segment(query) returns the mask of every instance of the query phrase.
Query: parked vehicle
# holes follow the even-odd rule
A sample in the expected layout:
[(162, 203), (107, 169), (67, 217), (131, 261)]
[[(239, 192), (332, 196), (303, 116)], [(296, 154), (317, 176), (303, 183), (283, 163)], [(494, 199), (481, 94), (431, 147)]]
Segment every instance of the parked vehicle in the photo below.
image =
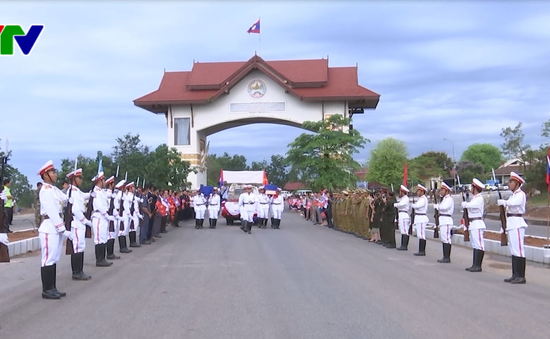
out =
[[(221, 209), (221, 214), (226, 220), (226, 225), (233, 225), (236, 220), (240, 221), (241, 210), (238, 203), (240, 194), (244, 192), (243, 186), (247, 184), (254, 185), (253, 189), (253, 193), (257, 195), (259, 186), (262, 186), (264, 177), (264, 171), (228, 171), (222, 170), (222, 179), (229, 184), (228, 199), (227, 201), (222, 202)], [(256, 220), (257, 210), (254, 215), (254, 219)]]
[(281, 196), (284, 197), (282, 198), (286, 200), (291, 194), (289, 191), (281, 191)]

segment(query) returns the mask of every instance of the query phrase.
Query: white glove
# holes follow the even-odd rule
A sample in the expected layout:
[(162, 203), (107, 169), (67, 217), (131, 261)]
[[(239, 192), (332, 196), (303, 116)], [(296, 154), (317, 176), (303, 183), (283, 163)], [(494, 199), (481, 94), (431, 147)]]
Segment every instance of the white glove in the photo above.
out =
[(0, 233), (0, 243), (7, 245), (9, 244), (9, 240), (7, 234), (5, 233)]
[(2, 191), (2, 193), (0, 193), (0, 199), (4, 200), (3, 201), (7, 200), (7, 195), (6, 191)]
[(500, 233), (504, 233), (504, 230), (501, 226), (500, 231)]
[(116, 220), (120, 221), (124, 221), (125, 218), (120, 216), (121, 215), (117, 215), (115, 216)]
[(502, 199), (498, 199), (497, 202), (498, 205), (501, 206), (506, 206), (506, 200)]
[(434, 204), (434, 209), (438, 210), (439, 208), (439, 204)]
[(86, 220), (85, 218), (84, 223), (86, 226), (90, 226), (91, 228), (92, 224), (91, 220), (87, 219)]
[(465, 208), (466, 202), (461, 202), (462, 209), (463, 208)]
[(138, 214), (138, 218), (143, 220), (143, 215), (142, 214)]
[(72, 237), (72, 233), (69, 231), (65, 230), (63, 233), (63, 236), (71, 240), (73, 240)]
[(113, 221), (116, 221), (116, 218), (114, 216), (108, 215), (107, 218), (107, 220), (115, 222)]

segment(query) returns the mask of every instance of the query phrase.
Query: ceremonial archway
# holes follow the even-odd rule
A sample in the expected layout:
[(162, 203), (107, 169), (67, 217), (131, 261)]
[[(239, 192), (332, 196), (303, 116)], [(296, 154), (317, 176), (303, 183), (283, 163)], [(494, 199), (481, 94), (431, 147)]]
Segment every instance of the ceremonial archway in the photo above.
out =
[(357, 67), (328, 67), (328, 59), (271, 61), (266, 61), (256, 55), (246, 62), (226, 62), (204, 63), (194, 62), (191, 71), (175, 72), (165, 72), (158, 90), (134, 100), (135, 105), (156, 114), (164, 114), (167, 122), (167, 146), (177, 148), (182, 157), (198, 169), (198, 173), (191, 173), (188, 179), (195, 188), (201, 184), (206, 185), (206, 171), (205, 162), (208, 149), (207, 136), (230, 128), (257, 123), (273, 123), (301, 127), (304, 121), (319, 121), (337, 113), (350, 118), (355, 114), (363, 113), (365, 109), (375, 109), (379, 101), (380, 95), (363, 87), (358, 84)]

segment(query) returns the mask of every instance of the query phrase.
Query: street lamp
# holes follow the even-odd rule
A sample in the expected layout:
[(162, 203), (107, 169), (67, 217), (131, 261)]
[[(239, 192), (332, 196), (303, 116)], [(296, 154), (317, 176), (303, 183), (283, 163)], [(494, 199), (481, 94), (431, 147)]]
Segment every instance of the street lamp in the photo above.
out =
[(452, 151), (453, 157), (452, 162), (453, 160), (453, 189), (455, 189), (456, 183), (456, 169), (455, 156), (454, 145), (454, 141), (446, 138), (443, 139), (443, 140), (451, 142), (452, 146)]

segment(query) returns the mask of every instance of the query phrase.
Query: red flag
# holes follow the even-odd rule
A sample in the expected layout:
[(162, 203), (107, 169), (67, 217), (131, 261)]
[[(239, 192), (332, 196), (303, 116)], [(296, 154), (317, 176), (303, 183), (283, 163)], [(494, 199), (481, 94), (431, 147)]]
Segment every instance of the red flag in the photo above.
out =
[(265, 171), (264, 169), (263, 178), (263, 183), (264, 187), (266, 185), (268, 185), (268, 179)]
[(404, 186), (407, 187), (408, 175), (407, 163), (405, 162), (404, 166), (403, 183)]

